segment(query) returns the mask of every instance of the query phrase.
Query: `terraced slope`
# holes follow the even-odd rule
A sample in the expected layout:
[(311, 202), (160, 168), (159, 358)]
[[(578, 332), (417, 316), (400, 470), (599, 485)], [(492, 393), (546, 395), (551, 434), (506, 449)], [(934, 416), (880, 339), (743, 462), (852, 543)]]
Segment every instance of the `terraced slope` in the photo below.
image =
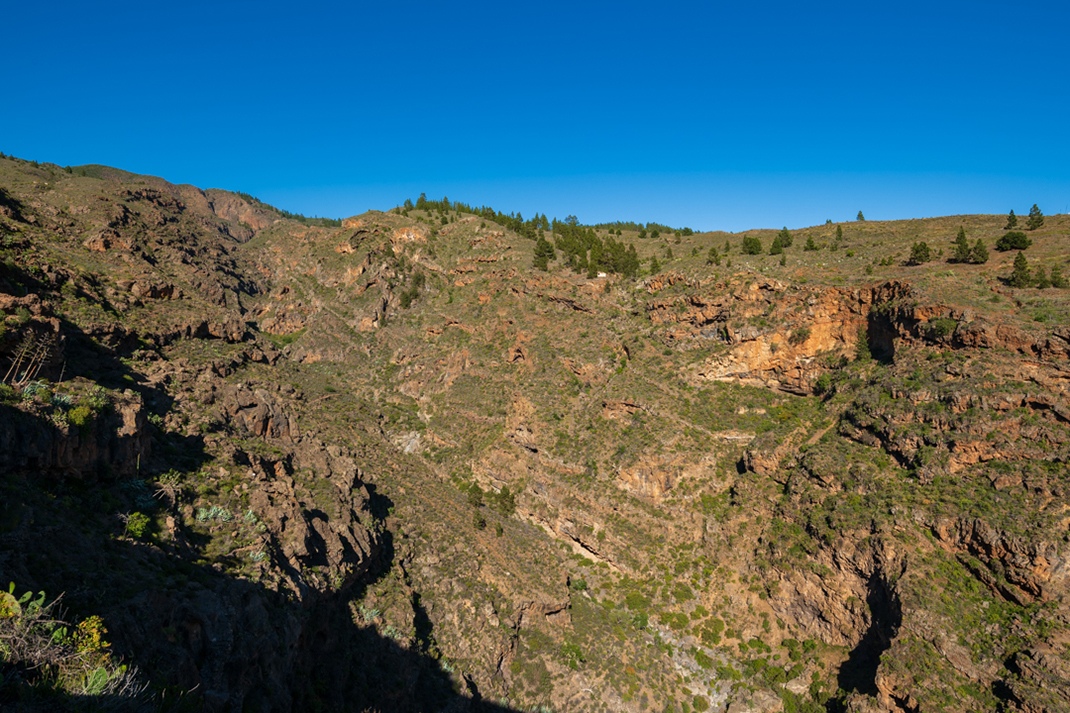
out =
[[(921, 239), (948, 254), (959, 226), (991, 248), (1003, 233), (999, 215), (826, 225), (798, 231), (782, 256), (740, 254), (742, 236), (719, 233), (618, 237), (660, 270), (631, 279), (532, 266), (534, 241), (484, 217), (434, 207), (369, 213), (333, 226), (299, 222), (247, 197), (94, 167), (65, 170), (2, 158), (0, 162), (1, 307), (0, 366), (7, 374), (0, 409), (0, 581), (62, 597), (71, 622), (100, 615), (117, 658), (136, 664), (146, 692), (108, 700), (117, 706), (273, 710), (731, 710), (1061, 710), (1070, 696), (1066, 570), (1070, 439), (1070, 290), (1009, 287), (1013, 253), (992, 252), (986, 264), (904, 264)], [(68, 679), (62, 693), (48, 692), (23, 661), (7, 657), (0, 702), (90, 704)], [(1066, 216), (1049, 216), (1025, 253), (1032, 266), (1069, 272)], [(750, 231), (768, 247), (776, 231)]]

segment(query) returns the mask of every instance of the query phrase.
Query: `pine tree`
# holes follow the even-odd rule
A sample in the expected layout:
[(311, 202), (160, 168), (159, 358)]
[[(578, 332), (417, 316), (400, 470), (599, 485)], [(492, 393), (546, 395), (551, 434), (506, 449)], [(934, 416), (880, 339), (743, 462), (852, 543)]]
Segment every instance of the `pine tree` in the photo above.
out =
[(548, 261), (556, 258), (555, 250), (552, 244), (540, 235), (536, 242), (533, 265), (536, 268), (544, 271), (548, 271)]
[(1047, 272), (1043, 266), (1037, 268), (1036, 274), (1034, 279), (1036, 287), (1039, 289), (1046, 289), (1051, 287), (1052, 283)]
[(1014, 262), (1012, 274), (1008, 279), (1008, 284), (1013, 287), (1021, 288), (1030, 287), (1033, 283), (1033, 278), (1027, 260), (1022, 252), (1018, 252)]
[(1053, 288), (1064, 289), (1070, 286), (1070, 282), (1063, 276), (1062, 269), (1060, 265), (1057, 264), (1052, 266), (1051, 270), (1050, 281)]
[(1035, 230), (1043, 225), (1044, 221), (1044, 217), (1037, 204), (1034, 204), (1030, 210), (1026, 225), (1027, 230)]
[(651, 275), (653, 275), (660, 271), (660, 265), (655, 254), (650, 259), (650, 271)]
[(816, 251), (819, 249), (812, 236), (808, 236), (806, 244), (804, 246), (804, 251)]
[(907, 264), (914, 265), (919, 265), (929, 261), (931, 258), (931, 249), (924, 240), (916, 243), (912, 245), (911, 254)]
[(1011, 230), (1017, 227), (1018, 218), (1015, 214), (1013, 209), (1011, 209), (1008, 215), (1007, 222), (1003, 230)]
[(783, 246), (780, 235), (777, 235), (774, 239), (771, 245), (769, 253), (771, 255), (779, 255), (783, 253)]
[(791, 246), (793, 242), (793, 237), (785, 225), (779, 233), (777, 237), (779, 238), (781, 246), (784, 248), (792, 247)]
[(857, 218), (856, 218), (858, 222), (864, 222), (865, 218), (862, 211), (858, 211)]
[(955, 249), (951, 261), (957, 263), (965, 263), (970, 262), (971, 254), (971, 249), (966, 237), (965, 228), (961, 226), (954, 244)]
[(976, 242), (971, 250), (970, 257), (970, 262), (974, 264), (982, 264), (986, 263), (989, 257), (988, 250), (980, 238)]
[(719, 266), (721, 263), (721, 259), (716, 247), (717, 246), (711, 246), (707, 255), (706, 264), (710, 264)]
[(755, 255), (761, 254), (762, 250), (761, 242), (759, 238), (755, 236), (745, 236), (742, 241), (742, 254)]

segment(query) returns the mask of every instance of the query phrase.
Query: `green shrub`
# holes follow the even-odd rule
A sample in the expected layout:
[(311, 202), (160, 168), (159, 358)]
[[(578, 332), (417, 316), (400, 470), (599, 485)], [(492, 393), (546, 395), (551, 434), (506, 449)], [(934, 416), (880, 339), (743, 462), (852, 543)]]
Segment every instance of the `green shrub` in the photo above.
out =
[(497, 508), (502, 515), (507, 517), (512, 515), (516, 509), (516, 498), (507, 485), (504, 485), (495, 497)]
[(793, 345), (798, 345), (804, 343), (811, 335), (811, 329), (805, 325), (794, 330), (788, 338), (788, 342)]
[(577, 670), (586, 660), (582, 650), (576, 643), (568, 642), (563, 645), (561, 652), (564, 659), (568, 667), (573, 670)]
[(466, 499), (471, 506), (478, 508), (484, 506), (484, 493), (477, 483), (471, 483), (466, 489)]
[(140, 710), (147, 707), (146, 685), (137, 680), (135, 672), (112, 657), (103, 622), (99, 616), (90, 616), (74, 627), (59, 620), (55, 601), (46, 603), (44, 592), (39, 592), (35, 598), (28, 592), (19, 597), (14, 596), (15, 587), (12, 583), (7, 591), (0, 591), (0, 658), (6, 671), (32, 671), (34, 676), (0, 676), (0, 686), (4, 699), (30, 701), (56, 697), (57, 693), (74, 697), (97, 696), (109, 698), (107, 708), (113, 710)]
[(1025, 233), (1018, 231), (1012, 231), (1003, 235), (997, 242), (995, 247), (997, 251), (1005, 252), (1012, 250), (1023, 250), (1029, 248), (1033, 242)]
[(927, 336), (932, 339), (943, 339), (953, 334), (958, 324), (957, 320), (949, 318), (938, 318), (928, 322), (925, 329)]
[(78, 406), (73, 408), (68, 412), (67, 417), (68, 423), (79, 428), (85, 427), (93, 417), (93, 412), (89, 406), (83, 403)]
[(761, 242), (759, 238), (752, 236), (745, 236), (742, 241), (742, 253), (748, 255), (756, 255), (761, 254), (762, 250)]
[(135, 539), (143, 539), (150, 533), (152, 522), (148, 515), (140, 512), (135, 512), (127, 517), (125, 529), (125, 534)]
[(911, 265), (919, 265), (929, 261), (932, 255), (931, 249), (924, 240), (913, 244), (908, 262)]
[(872, 354), (868, 339), (868, 333), (865, 327), (859, 329), (858, 334), (858, 338), (856, 346), (856, 361), (865, 362), (872, 360)]

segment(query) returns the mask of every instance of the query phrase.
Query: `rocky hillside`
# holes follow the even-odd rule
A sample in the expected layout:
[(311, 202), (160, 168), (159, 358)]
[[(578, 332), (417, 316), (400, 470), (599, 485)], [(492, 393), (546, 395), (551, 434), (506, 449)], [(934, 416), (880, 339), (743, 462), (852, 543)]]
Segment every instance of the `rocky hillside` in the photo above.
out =
[[(743, 235), (622, 232), (645, 268), (636, 278), (566, 268), (564, 252), (544, 271), (533, 268), (534, 230), (434, 202), (346, 219), (339, 227), (296, 219), (248, 197), (95, 167), (63, 168), (0, 158), (0, 581), (15, 587), (0, 598), (0, 704), (19, 711), (101, 707), (132, 710), (988, 711), (1061, 711), (1070, 706), (1070, 289), (1009, 286), (1014, 254), (994, 251), (1001, 215), (828, 225), (797, 231), (782, 257), (741, 253)], [(1034, 270), (1070, 272), (1070, 217), (1049, 215), (1024, 253)], [(21, 594), (41, 591), (67, 626), (46, 654), (10, 644), (33, 608)], [(909, 262), (912, 245), (922, 239), (950, 255), (959, 228), (993, 250), (987, 263)], [(768, 247), (775, 231), (749, 231)]]

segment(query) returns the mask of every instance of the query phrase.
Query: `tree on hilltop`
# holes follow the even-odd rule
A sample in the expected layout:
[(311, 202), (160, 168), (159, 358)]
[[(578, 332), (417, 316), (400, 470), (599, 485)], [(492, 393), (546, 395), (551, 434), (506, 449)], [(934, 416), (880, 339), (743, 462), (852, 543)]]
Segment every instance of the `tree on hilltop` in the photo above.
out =
[(793, 243), (793, 237), (791, 233), (785, 226), (778, 234), (777, 238), (779, 239), (782, 247), (785, 248), (791, 247)]
[(864, 216), (862, 211), (860, 209), (857, 214), (856, 218), (858, 222), (863, 222), (866, 220)]
[(1042, 226), (1044, 222), (1044, 218), (1043, 214), (1037, 205), (1038, 204), (1034, 204), (1030, 210), (1026, 225), (1026, 229), (1032, 231)]
[(1004, 225), (1004, 230), (1011, 230), (1018, 226), (1017, 225), (1018, 219), (1013, 209), (1011, 209), (1008, 215), (1007, 222), (1005, 226)]

